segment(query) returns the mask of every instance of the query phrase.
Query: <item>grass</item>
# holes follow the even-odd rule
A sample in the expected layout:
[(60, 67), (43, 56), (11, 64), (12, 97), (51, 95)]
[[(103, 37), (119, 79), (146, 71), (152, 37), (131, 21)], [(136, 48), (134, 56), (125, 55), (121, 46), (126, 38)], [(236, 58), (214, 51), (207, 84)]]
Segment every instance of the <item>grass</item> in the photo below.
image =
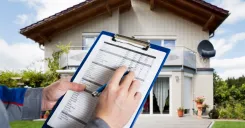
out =
[(41, 128), (44, 123), (43, 121), (15, 121), (10, 123), (11, 128)]
[(233, 121), (216, 121), (213, 126), (212, 128), (245, 128), (245, 122)]
[[(44, 123), (43, 121), (14, 121), (16, 122), (11, 122), (10, 124), (11, 128), (41, 128)], [(245, 128), (245, 122), (233, 121), (216, 121), (213, 126), (212, 128)]]

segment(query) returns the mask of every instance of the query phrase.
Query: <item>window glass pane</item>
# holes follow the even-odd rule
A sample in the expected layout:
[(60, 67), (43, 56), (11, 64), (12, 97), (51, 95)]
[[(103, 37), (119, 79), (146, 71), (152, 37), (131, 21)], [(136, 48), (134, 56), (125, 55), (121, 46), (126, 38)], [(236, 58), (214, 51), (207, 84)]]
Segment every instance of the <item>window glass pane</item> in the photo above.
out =
[(164, 40), (164, 47), (175, 47), (175, 40)]
[(84, 37), (83, 43), (82, 48), (83, 46), (82, 50), (89, 50), (91, 46), (92, 46), (95, 41), (97, 37)]
[(158, 78), (153, 87), (153, 114), (169, 114), (169, 78)]
[(160, 46), (161, 46), (162, 40), (150, 40), (150, 43), (153, 44)]

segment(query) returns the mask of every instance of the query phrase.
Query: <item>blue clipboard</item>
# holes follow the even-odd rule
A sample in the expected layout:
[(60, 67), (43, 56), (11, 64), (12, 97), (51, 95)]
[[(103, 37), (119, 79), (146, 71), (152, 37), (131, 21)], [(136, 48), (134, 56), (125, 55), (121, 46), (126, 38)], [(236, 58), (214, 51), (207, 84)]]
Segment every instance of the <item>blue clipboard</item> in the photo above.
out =
[[(158, 71), (155, 76), (153, 81), (146, 95), (145, 96), (143, 101), (139, 108), (135, 117), (130, 127), (131, 128), (134, 126), (135, 122), (137, 119), (146, 101), (148, 96), (149, 96), (151, 90), (162, 68), (163, 67), (166, 60), (170, 52), (170, 49), (159, 46), (154, 44), (150, 44), (150, 48), (153, 49), (164, 52), (166, 53), (165, 57), (161, 64), (161, 65), (158, 70)], [(91, 47), (90, 49), (83, 60), (73, 76), (71, 80), (72, 83), (73, 81), (84, 64), (89, 56), (93, 49), (96, 45), (101, 36), (104, 35), (111, 36), (112, 38), (116, 35), (114, 33), (106, 32), (107, 31), (102, 31), (94, 43)], [(42, 127), (43, 128), (53, 128), (49, 126), (48, 127), (47, 123), (62, 100), (64, 96), (63, 94), (63, 96), (59, 98), (59, 99), (53, 108), (49, 116)]]

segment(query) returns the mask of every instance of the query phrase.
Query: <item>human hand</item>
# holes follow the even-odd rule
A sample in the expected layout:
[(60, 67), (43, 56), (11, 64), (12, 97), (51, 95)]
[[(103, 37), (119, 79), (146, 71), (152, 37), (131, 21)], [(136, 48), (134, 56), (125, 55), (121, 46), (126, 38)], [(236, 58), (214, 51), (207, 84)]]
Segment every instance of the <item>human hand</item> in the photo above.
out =
[(140, 82), (138, 80), (134, 80), (134, 72), (130, 72), (129, 74), (125, 76), (123, 80), (121, 81), (122, 75), (126, 72), (127, 68), (125, 67), (121, 67), (117, 69), (112, 78), (105, 89), (101, 94), (99, 98), (99, 102), (96, 109), (96, 117), (102, 119), (112, 128), (121, 128), (125, 126), (135, 111), (138, 105), (141, 98), (141, 93), (137, 92), (140, 86)]
[(85, 88), (85, 86), (80, 84), (69, 82), (70, 80), (70, 78), (63, 78), (65, 79), (61, 79), (52, 84), (47, 87), (44, 88), (42, 94), (42, 111), (51, 110), (59, 98), (65, 94), (68, 90), (76, 91), (79, 92), (84, 90)]

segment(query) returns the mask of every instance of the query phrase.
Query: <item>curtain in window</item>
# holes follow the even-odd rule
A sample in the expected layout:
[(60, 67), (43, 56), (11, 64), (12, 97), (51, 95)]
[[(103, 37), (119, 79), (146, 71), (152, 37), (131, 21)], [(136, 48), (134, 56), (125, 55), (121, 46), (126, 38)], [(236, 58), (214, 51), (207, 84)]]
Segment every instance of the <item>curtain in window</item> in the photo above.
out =
[(154, 93), (157, 100), (157, 103), (159, 107), (159, 109), (161, 113), (163, 112), (167, 97), (168, 97), (169, 83), (169, 78), (158, 78), (155, 84), (153, 89), (153, 93)]

